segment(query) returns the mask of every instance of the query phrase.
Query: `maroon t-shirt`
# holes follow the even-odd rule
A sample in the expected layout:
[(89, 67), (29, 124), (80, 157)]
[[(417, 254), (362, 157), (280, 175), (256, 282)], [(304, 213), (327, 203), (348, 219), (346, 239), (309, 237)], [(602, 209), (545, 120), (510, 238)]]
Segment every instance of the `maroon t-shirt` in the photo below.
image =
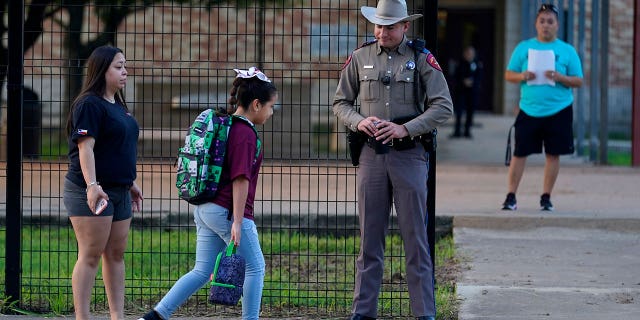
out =
[(256, 159), (257, 145), (257, 138), (253, 129), (250, 124), (243, 121), (234, 119), (233, 124), (230, 130), (227, 145), (227, 149), (222, 171), (220, 186), (212, 202), (228, 209), (232, 216), (233, 206), (233, 190), (232, 181), (239, 177), (244, 177), (249, 180), (249, 187), (247, 199), (244, 212), (244, 217), (253, 220), (254, 218), (254, 203), (259, 172), (263, 156), (262, 149)]

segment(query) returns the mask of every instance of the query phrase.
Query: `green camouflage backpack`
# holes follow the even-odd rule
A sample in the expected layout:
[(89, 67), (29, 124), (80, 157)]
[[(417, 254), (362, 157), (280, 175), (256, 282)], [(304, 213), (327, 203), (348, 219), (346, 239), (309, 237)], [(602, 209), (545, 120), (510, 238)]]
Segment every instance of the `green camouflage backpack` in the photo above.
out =
[[(220, 115), (211, 109), (207, 109), (197, 116), (187, 132), (184, 146), (178, 149), (176, 184), (180, 198), (192, 204), (198, 205), (209, 201), (213, 199), (219, 186), (226, 150), (228, 136), (232, 123), (236, 119), (247, 120), (241, 117), (224, 114)], [(256, 129), (251, 125), (258, 139), (256, 157), (259, 157), (261, 144)]]

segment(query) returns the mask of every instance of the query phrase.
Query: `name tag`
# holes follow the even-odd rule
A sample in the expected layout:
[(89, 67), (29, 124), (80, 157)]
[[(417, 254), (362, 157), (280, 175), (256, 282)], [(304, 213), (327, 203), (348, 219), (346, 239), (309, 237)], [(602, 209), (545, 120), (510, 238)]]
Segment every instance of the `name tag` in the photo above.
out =
[(363, 68), (366, 69), (373, 69), (374, 66), (372, 65), (364, 65)]

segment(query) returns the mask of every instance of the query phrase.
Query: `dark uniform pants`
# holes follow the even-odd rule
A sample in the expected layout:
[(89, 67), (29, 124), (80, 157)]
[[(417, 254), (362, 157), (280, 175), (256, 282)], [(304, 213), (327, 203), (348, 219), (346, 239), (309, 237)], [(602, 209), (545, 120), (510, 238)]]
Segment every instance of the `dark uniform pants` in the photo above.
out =
[(435, 316), (434, 281), (427, 234), (427, 186), (428, 154), (421, 145), (417, 144), (415, 148), (402, 151), (391, 150), (385, 154), (376, 154), (372, 148), (365, 146), (362, 150), (357, 178), (358, 182), (358, 196), (361, 237), (360, 251), (357, 261), (357, 273), (354, 294), (353, 313), (373, 317), (377, 317), (377, 304), (383, 275), (385, 238), (387, 233), (392, 202), (395, 204), (399, 227), (404, 244), (406, 269), (411, 309), (414, 316)]

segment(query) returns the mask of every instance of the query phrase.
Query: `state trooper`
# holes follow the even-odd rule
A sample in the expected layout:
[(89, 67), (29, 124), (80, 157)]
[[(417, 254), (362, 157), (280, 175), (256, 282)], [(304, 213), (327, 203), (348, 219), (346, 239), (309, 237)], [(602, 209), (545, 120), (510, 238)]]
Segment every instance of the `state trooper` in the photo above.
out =
[[(380, 0), (376, 7), (361, 6), (361, 14), (375, 26), (374, 32), (375, 40), (366, 43), (352, 53), (343, 66), (333, 103), (333, 113), (353, 132), (359, 132), (367, 139), (359, 156), (359, 168), (357, 173), (358, 193), (358, 208), (361, 238), (351, 319), (375, 319), (384, 266), (384, 249), (392, 203), (394, 203), (405, 251), (407, 280), (412, 314), (418, 319), (435, 319), (436, 311), (434, 292), (434, 280), (427, 233), (427, 175), (429, 162), (427, 150), (433, 130), (450, 118), (453, 112), (453, 105), (445, 78), (435, 57), (417, 41), (409, 41), (405, 34), (410, 26), (410, 22), (423, 16), (419, 14), (408, 15), (406, 2), (402, 0)], [(359, 111), (354, 104), (357, 98), (360, 106)]]

